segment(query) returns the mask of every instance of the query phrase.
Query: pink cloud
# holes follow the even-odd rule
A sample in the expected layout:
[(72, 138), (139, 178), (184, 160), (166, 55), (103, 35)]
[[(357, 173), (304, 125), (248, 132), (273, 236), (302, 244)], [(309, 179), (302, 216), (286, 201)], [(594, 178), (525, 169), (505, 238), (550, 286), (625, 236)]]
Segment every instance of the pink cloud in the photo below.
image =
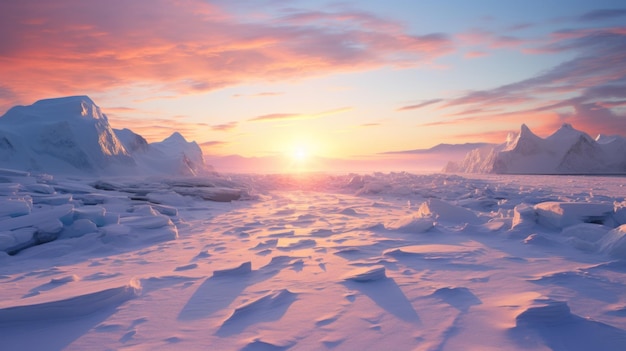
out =
[(310, 119), (323, 117), (348, 111), (352, 109), (351, 107), (342, 107), (334, 109), (315, 113), (276, 113), (261, 115), (250, 119), (247, 121), (274, 121), (289, 120)]
[(301, 114), (293, 113), (271, 113), (273, 114), (268, 114), (262, 115), (249, 119), (249, 121), (267, 121), (284, 120), (295, 119), (299, 119), (303, 116)]
[(333, 72), (363, 70), (387, 65), (416, 66), (450, 52), (452, 48), (451, 40), (443, 34), (411, 35), (403, 27), (372, 14), (352, 12), (301, 12), (290, 17), (266, 18), (262, 21), (242, 20), (219, 7), (200, 0), (173, 0), (135, 1), (112, 0), (99, 2), (75, 0), (48, 1), (0, 1), (0, 74), (3, 78), (0, 97), (6, 101), (17, 97), (20, 102), (29, 102), (43, 97), (109, 90), (116, 87), (142, 83), (158, 86), (162, 90), (180, 92), (208, 91), (248, 81), (288, 79), (328, 74)]
[(443, 99), (431, 99), (418, 104), (403, 106), (397, 109), (396, 111), (403, 111), (419, 109), (443, 101)]
[(472, 50), (465, 53), (464, 56), (466, 58), (472, 59), (473, 58), (478, 58), (483, 57), (489, 55), (487, 52), (483, 51), (476, 50)]
[(459, 34), (458, 33), (457, 38), (460, 43), (465, 46), (477, 46), (486, 47), (491, 49), (508, 48), (517, 48), (522, 46), (531, 42), (531, 41), (516, 36), (496, 34), (490, 31), (476, 28)]
[(211, 126), (211, 129), (217, 131), (229, 131), (234, 129), (238, 126), (238, 122), (230, 122), (228, 123)]
[(279, 96), (285, 94), (282, 92), (260, 92), (262, 93), (248, 94), (235, 94), (232, 96), (236, 98), (245, 97), (264, 97)]

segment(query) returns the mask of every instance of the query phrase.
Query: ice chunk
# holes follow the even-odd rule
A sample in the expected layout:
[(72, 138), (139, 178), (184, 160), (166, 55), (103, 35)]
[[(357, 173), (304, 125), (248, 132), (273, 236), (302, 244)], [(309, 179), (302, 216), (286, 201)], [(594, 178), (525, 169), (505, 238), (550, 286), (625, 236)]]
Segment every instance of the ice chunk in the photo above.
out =
[(71, 226), (65, 227), (61, 236), (67, 238), (79, 237), (89, 233), (99, 232), (98, 231), (97, 225), (89, 219), (83, 219), (79, 219), (74, 222)]
[(557, 350), (601, 350), (614, 351), (623, 350), (626, 343), (626, 334), (623, 330), (601, 322), (595, 321), (590, 318), (584, 318), (572, 313), (567, 303), (563, 301), (543, 300), (541, 306), (530, 307), (516, 317), (516, 325), (511, 335), (517, 336), (526, 348), (536, 349), (538, 345), (536, 341), (543, 340), (548, 349)]
[(75, 220), (82, 219), (86, 219), (94, 223), (99, 227), (103, 226), (107, 224), (106, 217), (106, 211), (104, 207), (98, 206), (84, 206), (86, 207), (75, 208), (73, 215)]
[(31, 212), (32, 204), (31, 202), (24, 199), (4, 199), (0, 201), (0, 217), (17, 217), (29, 214)]
[(386, 272), (384, 266), (375, 266), (371, 267), (364, 267), (353, 271), (348, 274), (344, 279), (357, 282), (369, 282), (384, 279), (386, 278)]
[(240, 189), (236, 189), (224, 187), (176, 187), (172, 189), (182, 195), (192, 196), (199, 197), (205, 200), (220, 202), (228, 202), (238, 200), (242, 197), (242, 192)]
[(128, 284), (72, 297), (62, 300), (52, 301), (36, 304), (29, 305), (13, 306), (0, 309), (0, 321), (23, 322), (31, 323), (44, 320), (50, 321), (53, 320), (82, 317), (108, 308), (115, 307), (126, 301), (139, 295), (141, 291), (141, 286), (138, 280), (133, 279)]
[(514, 207), (514, 214), (512, 224), (512, 229), (518, 229), (530, 227), (536, 223), (537, 215), (534, 208), (527, 204), (521, 204)]
[(120, 223), (128, 226), (132, 228), (141, 229), (153, 229), (160, 228), (168, 226), (174, 226), (169, 217), (161, 215), (156, 216), (136, 216), (126, 217), (120, 218)]
[(601, 239), (611, 228), (603, 225), (590, 223), (583, 223), (575, 225), (565, 228), (561, 233), (562, 235), (568, 237), (575, 238), (589, 242), (595, 242)]
[(129, 212), (131, 212), (135, 215), (140, 216), (157, 216), (158, 214), (151, 205), (136, 205), (131, 208)]
[(251, 263), (252, 262), (248, 261), (243, 263), (237, 267), (228, 269), (218, 270), (214, 271), (213, 276), (216, 277), (224, 277), (231, 276), (236, 275), (234, 276), (251, 273), (252, 269), (251, 268)]
[(151, 204), (150, 206), (155, 210), (163, 215), (174, 217), (178, 215), (178, 211), (177, 208), (170, 206), (158, 204)]
[(74, 206), (70, 204), (64, 204), (66, 205), (57, 206), (47, 210), (42, 210), (23, 216), (7, 219), (0, 221), (0, 231), (5, 231), (34, 226), (37, 226), (46, 222), (57, 219), (61, 219), (61, 221), (71, 223), (73, 219), (71, 219)]
[(37, 229), (33, 227), (29, 227), (25, 228), (22, 228), (10, 231), (4, 232), (3, 233), (12, 237), (14, 240), (16, 246), (30, 241), (33, 240), (33, 235), (36, 233)]
[(533, 206), (538, 216), (538, 223), (548, 227), (559, 229), (573, 225), (583, 223), (592, 223), (603, 224), (608, 221), (611, 221), (614, 208), (613, 204), (609, 203), (594, 203), (572, 202), (544, 202)]
[(282, 289), (277, 291), (273, 291), (257, 299), (248, 302), (236, 308), (230, 316), (224, 322), (218, 332), (220, 334), (229, 334), (244, 328), (248, 325), (278, 318), (284, 314), (289, 307), (297, 298), (297, 294), (286, 289)]
[(387, 229), (401, 232), (410, 233), (422, 233), (427, 231), (433, 228), (435, 224), (432, 219), (428, 218), (416, 218), (412, 216), (408, 216), (385, 226)]
[(29, 172), (11, 169), (4, 168), (0, 168), (0, 176), (17, 177), (29, 177), (30, 173)]
[(22, 188), (21, 184), (17, 183), (6, 183), (4, 184), (0, 183), (0, 195), (16, 195)]
[(35, 204), (43, 204), (48, 205), (57, 206), (70, 203), (73, 199), (73, 196), (70, 194), (48, 195), (32, 195), (34, 205)]
[(442, 222), (479, 224), (480, 220), (472, 211), (462, 207), (453, 205), (442, 200), (432, 198), (422, 204), (418, 211), (418, 217), (425, 218), (433, 218)]
[(534, 327), (541, 326), (556, 326), (568, 320), (572, 316), (567, 302), (548, 300), (544, 306), (532, 307), (529, 308), (516, 317), (516, 322), (517, 326), (530, 326)]
[(57, 191), (51, 186), (46, 184), (37, 183), (33, 183), (31, 184), (25, 184), (23, 185), (25, 190), (29, 192), (32, 192), (42, 194), (53, 194)]
[(598, 242), (600, 251), (608, 254), (616, 258), (622, 259), (626, 259), (626, 225), (622, 225), (614, 229), (609, 232)]
[[(16, 245), (16, 241), (14, 235), (10, 232), (0, 232), (0, 251), (5, 251), (10, 248)], [(32, 233), (31, 236), (32, 238)]]
[(614, 205), (614, 214), (613, 216), (618, 225), (626, 224), (626, 201), (619, 203), (616, 202)]

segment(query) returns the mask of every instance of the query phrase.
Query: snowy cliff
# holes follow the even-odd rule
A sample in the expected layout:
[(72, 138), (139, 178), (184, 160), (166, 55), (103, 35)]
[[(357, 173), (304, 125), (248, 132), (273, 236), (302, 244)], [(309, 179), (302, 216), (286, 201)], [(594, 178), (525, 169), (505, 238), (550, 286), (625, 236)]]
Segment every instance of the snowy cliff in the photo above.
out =
[(626, 173), (626, 138), (618, 136), (599, 136), (595, 140), (586, 133), (576, 130), (570, 124), (565, 124), (553, 134), (545, 138), (537, 137), (526, 125), (522, 125), (520, 131), (517, 135), (508, 137), (505, 143), (495, 146), (490, 146), (473, 150), (459, 163), (449, 163), (443, 171), (450, 172), (481, 173), (520, 174), (622, 174)]
[(64, 174), (98, 175), (103, 174), (112, 175), (151, 174), (194, 175), (209, 169), (204, 163), (201, 151), (195, 142), (189, 143), (177, 132), (177, 143), (167, 142), (171, 137), (159, 143), (148, 144), (143, 137), (127, 129), (113, 130), (109, 124), (107, 116), (101, 112), (100, 108), (87, 96), (74, 96), (37, 101), (29, 106), (15, 106), (0, 118), (0, 167), (31, 171)]

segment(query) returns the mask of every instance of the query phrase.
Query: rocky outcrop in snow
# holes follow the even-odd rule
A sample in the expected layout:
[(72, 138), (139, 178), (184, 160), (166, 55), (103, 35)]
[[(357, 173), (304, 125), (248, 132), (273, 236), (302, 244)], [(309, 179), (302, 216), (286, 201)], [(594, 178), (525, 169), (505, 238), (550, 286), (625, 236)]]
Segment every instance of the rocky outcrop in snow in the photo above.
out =
[(170, 175), (195, 175), (213, 170), (205, 165), (201, 149), (195, 142), (187, 142), (182, 135), (176, 133), (161, 142), (149, 143), (141, 136), (128, 129), (114, 130), (109, 124), (107, 116), (100, 109), (88, 96), (73, 96), (38, 101), (29, 106), (17, 106), (10, 109), (4, 116), (0, 117), (0, 164), (4, 167), (23, 170), (59, 174), (106, 175), (161, 174)]
[(618, 136), (600, 136), (595, 140), (585, 133), (577, 130), (568, 124), (564, 124), (560, 129), (545, 139), (534, 134), (526, 125), (522, 125), (520, 132), (513, 138), (509, 137), (505, 143), (492, 147), (490, 146), (473, 150), (467, 154), (464, 160), (459, 163), (449, 163), (443, 171), (450, 172), (481, 173), (522, 174), (626, 174), (626, 138)]

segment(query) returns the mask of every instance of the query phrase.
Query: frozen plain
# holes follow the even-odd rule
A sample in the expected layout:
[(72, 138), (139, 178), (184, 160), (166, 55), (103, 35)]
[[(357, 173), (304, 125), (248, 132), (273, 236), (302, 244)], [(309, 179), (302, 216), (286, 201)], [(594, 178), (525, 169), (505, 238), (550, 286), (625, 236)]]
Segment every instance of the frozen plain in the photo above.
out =
[(288, 350), (625, 350), (626, 342), (626, 177), (453, 175), (448, 174), (418, 175), (403, 173), (360, 175), (232, 175), (201, 179), (143, 179), (135, 178), (85, 179), (32, 175), (6, 170), (2, 172), (0, 227), (0, 334), (2, 349), (89, 350)]

